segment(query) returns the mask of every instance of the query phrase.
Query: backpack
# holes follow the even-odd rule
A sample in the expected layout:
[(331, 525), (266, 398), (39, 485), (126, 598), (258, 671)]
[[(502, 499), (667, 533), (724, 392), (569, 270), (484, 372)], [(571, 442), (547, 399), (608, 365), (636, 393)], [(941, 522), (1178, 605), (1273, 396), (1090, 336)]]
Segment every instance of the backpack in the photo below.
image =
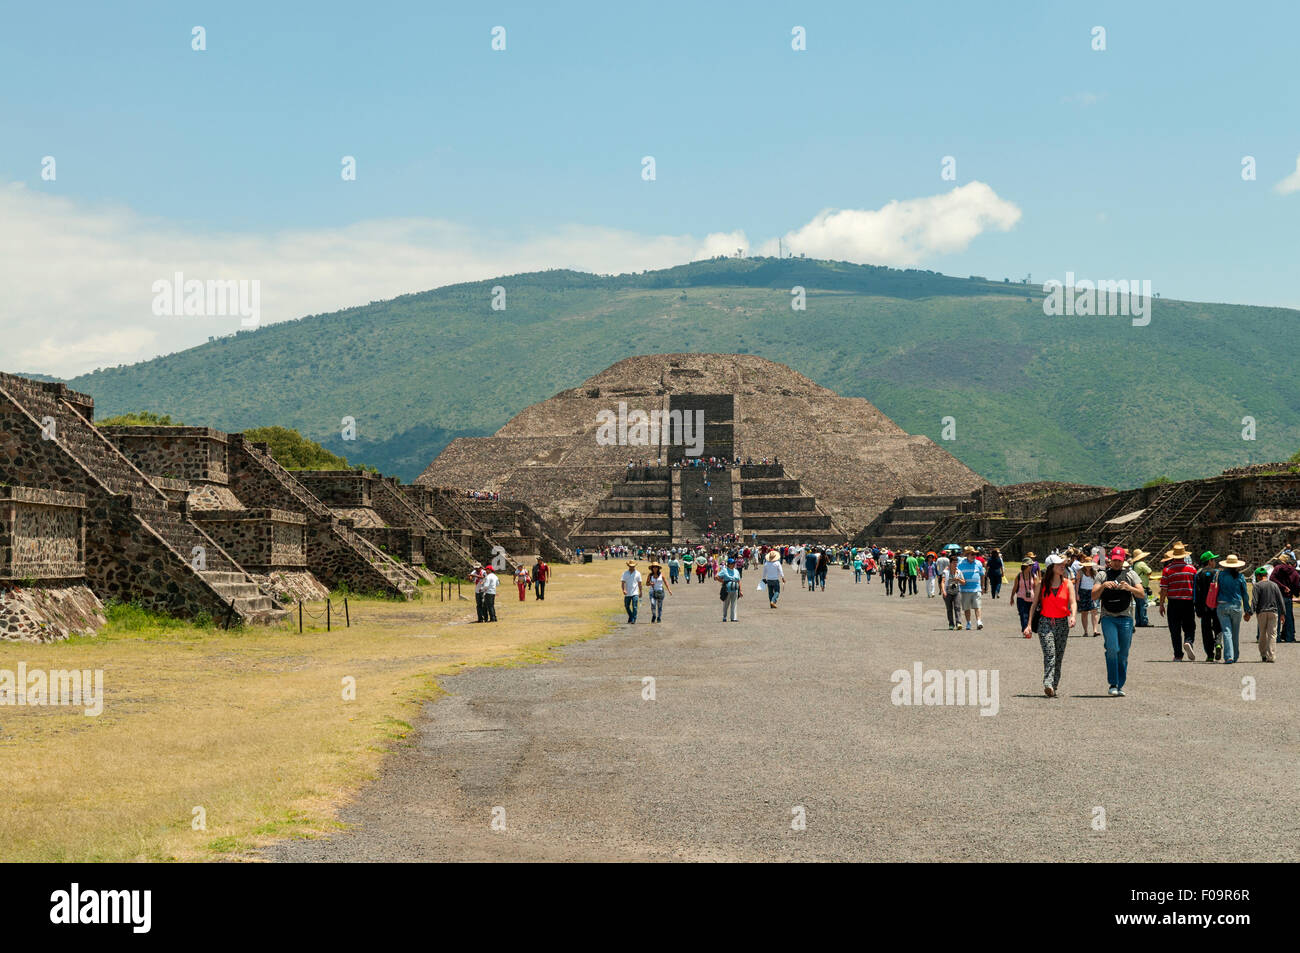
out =
[[(1108, 612), (1114, 614), (1126, 612), (1133, 602), (1133, 593), (1123, 590), (1108, 589), (1101, 596), (1102, 607)], [(1110, 582), (1116, 581), (1127, 574), (1127, 570), (1116, 570), (1108, 568), (1105, 572), (1105, 581)]]

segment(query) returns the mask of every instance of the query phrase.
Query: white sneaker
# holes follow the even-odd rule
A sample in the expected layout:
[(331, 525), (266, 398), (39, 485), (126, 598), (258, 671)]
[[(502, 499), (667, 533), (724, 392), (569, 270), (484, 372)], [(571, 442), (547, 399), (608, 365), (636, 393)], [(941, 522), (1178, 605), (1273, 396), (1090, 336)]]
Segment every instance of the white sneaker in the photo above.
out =
[(1121, 689), (1115, 689), (1117, 696), (1121, 697), (1125, 697), (1125, 692)]
[(1111, 686), (1108, 691), (1108, 695), (1112, 697), (1118, 697), (1120, 693), (1116, 687)]
[(984, 626), (983, 625), (982, 621), (981, 621), (977, 623), (977, 628), (978, 630), (982, 630)]
[(1193, 644), (1187, 641), (1184, 645), (1184, 653), (1189, 662), (1195, 662), (1196, 658), (1194, 653)]

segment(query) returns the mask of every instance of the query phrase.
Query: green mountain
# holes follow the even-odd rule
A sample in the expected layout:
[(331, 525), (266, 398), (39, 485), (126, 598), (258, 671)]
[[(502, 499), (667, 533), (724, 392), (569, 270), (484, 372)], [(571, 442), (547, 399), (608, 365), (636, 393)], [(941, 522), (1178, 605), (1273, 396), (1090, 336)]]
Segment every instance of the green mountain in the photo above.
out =
[[(742, 352), (780, 361), (843, 395), (865, 397), (910, 432), (926, 434), (995, 483), (1051, 478), (1128, 487), (1162, 474), (1177, 479), (1214, 473), (1228, 466), (1288, 458), (1300, 444), (1300, 392), (1292, 384), (1286, 350), (1300, 313), (1286, 309), (1154, 300), (1149, 326), (1135, 328), (1128, 317), (1046, 317), (1041, 286), (803, 259), (716, 259), (660, 271), (609, 277), (557, 270), (452, 286), (239, 333), (138, 365), (96, 371), (68, 382), (95, 397), (101, 415), (148, 410), (231, 431), (276, 424), (295, 429), (336, 453), (410, 480), (454, 437), (488, 435), (525, 406), (567, 389), (624, 357), (651, 352)], [(791, 288), (806, 288), (806, 311), (793, 311)], [(494, 285), (505, 288), (505, 311), (492, 310)], [(355, 440), (341, 439), (345, 416), (355, 419)], [(1247, 417), (1255, 419), (1256, 440), (1242, 439)]]

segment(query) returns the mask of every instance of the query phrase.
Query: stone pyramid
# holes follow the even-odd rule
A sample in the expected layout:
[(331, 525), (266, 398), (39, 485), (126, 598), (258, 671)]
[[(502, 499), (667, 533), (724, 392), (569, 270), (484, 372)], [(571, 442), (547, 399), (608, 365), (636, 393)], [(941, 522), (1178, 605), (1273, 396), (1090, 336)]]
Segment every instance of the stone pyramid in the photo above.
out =
[[(899, 496), (937, 492), (967, 493), (986, 481), (926, 437), (908, 434), (865, 399), (842, 397), (781, 364), (746, 354), (663, 354), (626, 358), (571, 389), (522, 410), (491, 437), (456, 439), (425, 469), (418, 483), (497, 492), (529, 504), (551, 522), (574, 535), (616, 484), (627, 479), (629, 462), (639, 467), (653, 461), (665, 466), (682, 456), (681, 433), (666, 426), (653, 445), (635, 444), (636, 426), (625, 428), (629, 443), (611, 442), (611, 417), (634, 421), (633, 412), (701, 406), (709, 410), (706, 443), (746, 459), (778, 458), (784, 473), (815, 497), (815, 506), (851, 536)], [(729, 396), (733, 401), (710, 401), (711, 396)]]

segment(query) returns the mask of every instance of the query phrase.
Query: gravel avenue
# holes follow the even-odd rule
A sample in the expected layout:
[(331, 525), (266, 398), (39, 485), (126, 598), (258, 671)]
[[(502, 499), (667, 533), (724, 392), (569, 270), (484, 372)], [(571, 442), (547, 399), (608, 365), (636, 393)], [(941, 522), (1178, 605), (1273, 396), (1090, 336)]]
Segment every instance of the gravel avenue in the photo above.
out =
[[(808, 593), (793, 574), (774, 611), (747, 571), (738, 623), (722, 623), (716, 584), (674, 586), (662, 624), (620, 622), (609, 636), (564, 648), (558, 662), (513, 668), (481, 668), (442, 681), (450, 695), (426, 706), (411, 742), (388, 758), (379, 776), (340, 816), (350, 829), (328, 838), (280, 843), (262, 852), (267, 859), (291, 861), (624, 860), (1090, 861), (1246, 861), (1291, 859), (1300, 831), (1292, 801), (1300, 781), (1300, 750), (1294, 718), (1300, 687), (1289, 671), (1300, 659), (1292, 645), (1279, 646), (1278, 665), (1260, 664), (1253, 640), (1247, 640), (1237, 666), (1170, 661), (1166, 628), (1138, 629), (1131, 655), (1127, 698), (1108, 698), (1101, 638), (1069, 638), (1059, 699), (1044, 698), (1039, 643), (1019, 636), (1014, 608), (985, 599), (985, 630), (949, 632), (940, 598), (885, 596), (879, 581), (854, 585), (852, 573), (833, 568), (826, 592)], [(982, 716), (977, 697), (964, 705), (895, 704), (894, 673), (923, 670), (997, 672), (997, 715)], [(609, 561), (612, 614), (619, 609), (616, 561)], [(1242, 697), (1246, 679), (1254, 679), (1254, 700)]]

